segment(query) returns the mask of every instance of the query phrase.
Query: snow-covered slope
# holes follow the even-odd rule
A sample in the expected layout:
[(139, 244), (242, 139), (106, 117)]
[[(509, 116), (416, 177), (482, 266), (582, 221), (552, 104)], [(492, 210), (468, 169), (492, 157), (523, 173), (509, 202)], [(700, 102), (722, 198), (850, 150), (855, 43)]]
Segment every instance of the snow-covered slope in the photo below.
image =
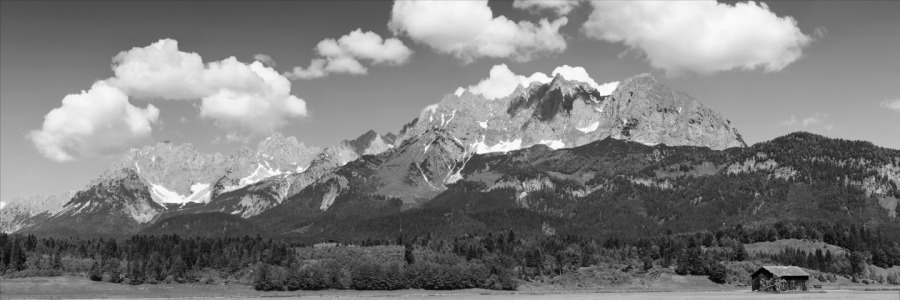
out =
[(256, 183), (268, 177), (303, 172), (321, 148), (308, 147), (294, 138), (277, 133), (259, 143), (256, 150), (242, 148), (227, 156), (218, 153), (210, 154), (200, 152), (191, 144), (174, 145), (167, 142), (132, 150), (112, 164), (97, 181), (117, 177), (118, 173), (125, 169), (133, 170), (150, 188), (152, 200), (160, 204), (207, 203), (216, 195)]

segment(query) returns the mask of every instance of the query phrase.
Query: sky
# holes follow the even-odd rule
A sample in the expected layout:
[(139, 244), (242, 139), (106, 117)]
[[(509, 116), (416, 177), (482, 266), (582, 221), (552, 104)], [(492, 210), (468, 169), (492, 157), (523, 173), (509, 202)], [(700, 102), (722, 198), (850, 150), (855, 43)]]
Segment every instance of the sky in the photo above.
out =
[[(0, 12), (0, 200), (81, 189), (104, 170), (113, 158), (129, 149), (164, 141), (194, 144), (200, 151), (226, 153), (254, 144), (276, 131), (316, 146), (327, 146), (369, 131), (396, 132), (424, 108), (461, 87), (500, 82), (503, 76), (549, 73), (562, 65), (583, 68), (597, 84), (615, 81), (649, 72), (669, 87), (686, 92), (733, 122), (748, 143), (759, 143), (800, 129), (838, 138), (869, 141), (878, 145), (900, 150), (900, 17), (900, 1), (806, 1), (717, 3), (713, 1), (667, 2), (516, 1), (447, 1), (416, 3), (381, 1), (267, 1), (197, 2), (132, 1), (64, 2), (2, 1)], [(489, 71), (501, 63), (505, 68), (494, 77)]]

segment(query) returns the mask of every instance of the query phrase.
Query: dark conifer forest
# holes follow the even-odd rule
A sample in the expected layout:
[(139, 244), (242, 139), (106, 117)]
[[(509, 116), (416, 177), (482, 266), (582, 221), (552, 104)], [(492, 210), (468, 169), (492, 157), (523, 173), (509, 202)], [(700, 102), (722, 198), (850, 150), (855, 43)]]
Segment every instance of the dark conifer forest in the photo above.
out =
[[(331, 289), (386, 290), (414, 288), (441, 290), (469, 288), (516, 289), (519, 282), (559, 275), (585, 267), (612, 262), (624, 262), (630, 272), (640, 272), (656, 267), (671, 268), (679, 275), (703, 275), (718, 283), (740, 283), (746, 264), (782, 264), (799, 266), (831, 276), (838, 275), (855, 278), (861, 275), (866, 264), (887, 267), (900, 264), (900, 244), (895, 240), (884, 239), (882, 232), (852, 225), (796, 222), (780, 222), (770, 226), (744, 228), (740, 226), (714, 231), (658, 235), (653, 237), (598, 239), (577, 235), (531, 237), (518, 235), (513, 231), (463, 235), (451, 238), (435, 238), (431, 235), (398, 237), (390, 240), (367, 239), (310, 245), (260, 237), (199, 237), (183, 238), (176, 235), (147, 236), (139, 235), (124, 239), (93, 239), (40, 237), (33, 235), (0, 235), (0, 268), (7, 277), (68, 275), (76, 274), (98, 281), (129, 284), (180, 283), (203, 283), (209, 280), (209, 274), (233, 278), (244, 276), (259, 290), (308, 290)], [(750, 256), (743, 244), (780, 239), (800, 239), (823, 242), (848, 249), (847, 253), (809, 252), (788, 248), (780, 252)], [(896, 273), (884, 278), (875, 278), (885, 283), (900, 284)]]

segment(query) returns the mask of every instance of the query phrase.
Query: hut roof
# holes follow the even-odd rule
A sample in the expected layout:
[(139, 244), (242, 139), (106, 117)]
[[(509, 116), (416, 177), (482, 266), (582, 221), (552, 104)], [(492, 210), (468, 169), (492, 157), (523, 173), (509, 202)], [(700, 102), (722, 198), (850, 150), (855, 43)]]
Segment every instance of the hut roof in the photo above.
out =
[(792, 276), (804, 276), (808, 277), (810, 275), (804, 271), (800, 268), (795, 266), (763, 266), (756, 272), (754, 274), (758, 273), (763, 270), (765, 270), (769, 272), (775, 276), (781, 277)]

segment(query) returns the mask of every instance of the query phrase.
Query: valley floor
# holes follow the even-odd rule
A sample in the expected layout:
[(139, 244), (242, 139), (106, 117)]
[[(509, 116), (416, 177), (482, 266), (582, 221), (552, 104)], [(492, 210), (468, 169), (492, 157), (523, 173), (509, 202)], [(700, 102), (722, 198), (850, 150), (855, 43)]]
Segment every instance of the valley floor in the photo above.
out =
[(340, 291), (258, 292), (248, 286), (238, 285), (213, 285), (165, 284), (132, 286), (128, 285), (94, 282), (78, 277), (39, 277), (31, 278), (0, 279), (0, 299), (118, 299), (122, 298), (141, 299), (176, 298), (207, 299), (235, 298), (250, 299), (295, 298), (338, 299), (380, 298), (429, 299), (485, 299), (508, 300), (553, 299), (662, 299), (670, 300), (693, 299), (856, 299), (900, 299), (900, 286), (826, 286), (822, 289), (804, 293), (767, 294), (750, 292), (748, 288), (728, 290), (693, 290), (689, 288), (649, 290), (585, 290), (565, 291), (549, 289), (544, 290), (539, 287), (529, 287), (523, 290), (507, 292), (474, 289), (449, 291), (404, 290), (396, 291)]

